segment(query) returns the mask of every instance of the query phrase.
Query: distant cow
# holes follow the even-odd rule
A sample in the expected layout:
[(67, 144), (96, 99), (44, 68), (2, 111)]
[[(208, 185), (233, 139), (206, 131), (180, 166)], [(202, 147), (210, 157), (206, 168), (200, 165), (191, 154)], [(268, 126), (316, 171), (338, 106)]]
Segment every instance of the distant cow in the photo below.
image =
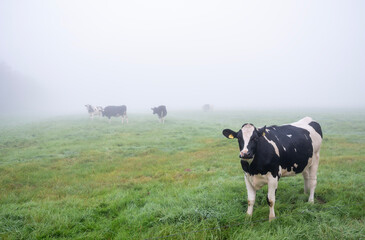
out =
[(95, 107), (91, 106), (93, 105), (88, 104), (86, 105), (85, 106), (88, 112), (91, 119), (93, 119), (94, 116), (101, 116), (102, 111), (102, 107), (99, 106)]
[(153, 114), (157, 114), (159, 119), (161, 123), (164, 123), (164, 119), (167, 114), (166, 106), (162, 105), (160, 106), (151, 108), (152, 111), (153, 109)]
[(108, 106), (103, 109), (102, 114), (103, 116), (108, 117), (110, 123), (111, 116), (112, 117), (121, 117), (122, 119), (122, 123), (124, 123), (124, 119), (126, 119), (127, 124), (128, 123), (128, 119), (126, 111), (127, 111), (127, 107), (124, 105), (120, 106)]
[(320, 125), (309, 117), (305, 117), (297, 122), (286, 125), (257, 128), (253, 125), (246, 122), (238, 132), (227, 129), (223, 129), (223, 135), (230, 139), (237, 138), (240, 150), (241, 165), (245, 175), (245, 181), (247, 190), (248, 202), (247, 214), (252, 216), (256, 193), (263, 185), (268, 184), (268, 192), (267, 199), (270, 209), (269, 220), (275, 219), (274, 204), (275, 206), (275, 195), (280, 177), (289, 176), (302, 173), (304, 180), (304, 192), (309, 194), (309, 202), (314, 203), (314, 193), (317, 182), (317, 172), (319, 161), (319, 156), (322, 139), (322, 131)]
[(210, 104), (204, 104), (202, 108), (204, 112), (205, 110), (205, 112), (212, 111), (213, 110), (213, 106)]

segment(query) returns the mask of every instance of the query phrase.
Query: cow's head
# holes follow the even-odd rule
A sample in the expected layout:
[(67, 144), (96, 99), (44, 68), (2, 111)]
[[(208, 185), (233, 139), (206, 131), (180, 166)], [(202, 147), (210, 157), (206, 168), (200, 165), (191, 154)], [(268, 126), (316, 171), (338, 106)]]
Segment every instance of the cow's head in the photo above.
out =
[(157, 107), (154, 107), (150, 109), (153, 110), (153, 114), (156, 114), (157, 112)]
[(226, 137), (230, 139), (232, 139), (237, 138), (238, 140), (240, 152), (239, 157), (243, 159), (252, 159), (256, 153), (257, 143), (260, 139), (260, 137), (264, 136), (265, 134), (266, 126), (262, 127), (263, 128), (258, 129), (251, 124), (246, 123), (242, 127), (238, 132), (236, 132), (230, 129), (224, 129), (222, 133)]
[(86, 104), (85, 106), (88, 111), (88, 112), (92, 112), (93, 111), (93, 107), (89, 104)]

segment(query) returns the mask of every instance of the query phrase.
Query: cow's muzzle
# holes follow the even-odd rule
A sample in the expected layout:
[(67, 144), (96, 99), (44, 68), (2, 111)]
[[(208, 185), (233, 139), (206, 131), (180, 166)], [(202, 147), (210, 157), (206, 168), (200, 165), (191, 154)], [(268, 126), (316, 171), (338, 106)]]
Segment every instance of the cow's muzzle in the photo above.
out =
[(244, 159), (252, 159), (253, 157), (254, 156), (250, 153), (243, 153), (241, 152), (239, 156), (239, 158)]

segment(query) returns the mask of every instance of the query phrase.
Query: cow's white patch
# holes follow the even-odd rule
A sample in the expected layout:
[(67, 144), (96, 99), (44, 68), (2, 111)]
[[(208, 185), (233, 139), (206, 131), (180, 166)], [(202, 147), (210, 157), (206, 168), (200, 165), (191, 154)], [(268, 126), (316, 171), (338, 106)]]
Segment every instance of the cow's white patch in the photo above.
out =
[(294, 163), (294, 167), (297, 168), (298, 166), (298, 164)]
[(287, 135), (290, 139), (292, 136), (292, 134)]
[(270, 131), (270, 130), (266, 128), (266, 132), (269, 133)]
[(266, 140), (268, 142), (273, 146), (275, 151), (276, 155), (280, 157), (279, 152), (279, 150), (277, 146), (274, 141), (270, 140), (269, 141), (265, 135), (264, 137)]
[(293, 170), (293, 168), (292, 166), (289, 170), (284, 168), (282, 170), (281, 168), (281, 173), (282, 177), (293, 176), (296, 174)]
[(278, 172), (280, 178), (282, 175), (282, 168), (279, 164), (279, 174)]
[(249, 124), (245, 124), (247, 125), (243, 126), (241, 130), (242, 130), (242, 138), (243, 136), (244, 146), (242, 150), (241, 148), (241, 152), (247, 153), (248, 151), (247, 147), (250, 139), (255, 129), (253, 125)]
[(311, 117), (305, 117), (296, 122), (289, 124), (291, 125), (299, 127), (308, 125), (309, 123), (313, 121)]
[(249, 182), (254, 189), (257, 190), (261, 189), (262, 187), (268, 183), (268, 177), (269, 175), (272, 176), (270, 172), (266, 173), (268, 174), (263, 175), (259, 174), (255, 175), (246, 174), (246, 177)]
[(254, 158), (249, 158), (251, 159), (241, 159), (245, 161), (250, 165), (251, 164)]
[(247, 192), (248, 204), (247, 214), (250, 215), (252, 215), (254, 203), (255, 203), (256, 194), (256, 190), (254, 188), (251, 184), (252, 183), (248, 180), (249, 174), (245, 173), (245, 180)]

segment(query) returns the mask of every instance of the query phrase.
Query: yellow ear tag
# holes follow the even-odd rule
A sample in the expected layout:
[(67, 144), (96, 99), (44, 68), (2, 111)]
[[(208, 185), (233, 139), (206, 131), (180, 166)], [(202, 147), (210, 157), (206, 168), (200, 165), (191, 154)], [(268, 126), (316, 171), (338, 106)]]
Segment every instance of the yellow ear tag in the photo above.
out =
[(262, 136), (265, 136), (265, 132), (263, 132)]
[(228, 137), (228, 138), (233, 139), (234, 137), (231, 133)]

